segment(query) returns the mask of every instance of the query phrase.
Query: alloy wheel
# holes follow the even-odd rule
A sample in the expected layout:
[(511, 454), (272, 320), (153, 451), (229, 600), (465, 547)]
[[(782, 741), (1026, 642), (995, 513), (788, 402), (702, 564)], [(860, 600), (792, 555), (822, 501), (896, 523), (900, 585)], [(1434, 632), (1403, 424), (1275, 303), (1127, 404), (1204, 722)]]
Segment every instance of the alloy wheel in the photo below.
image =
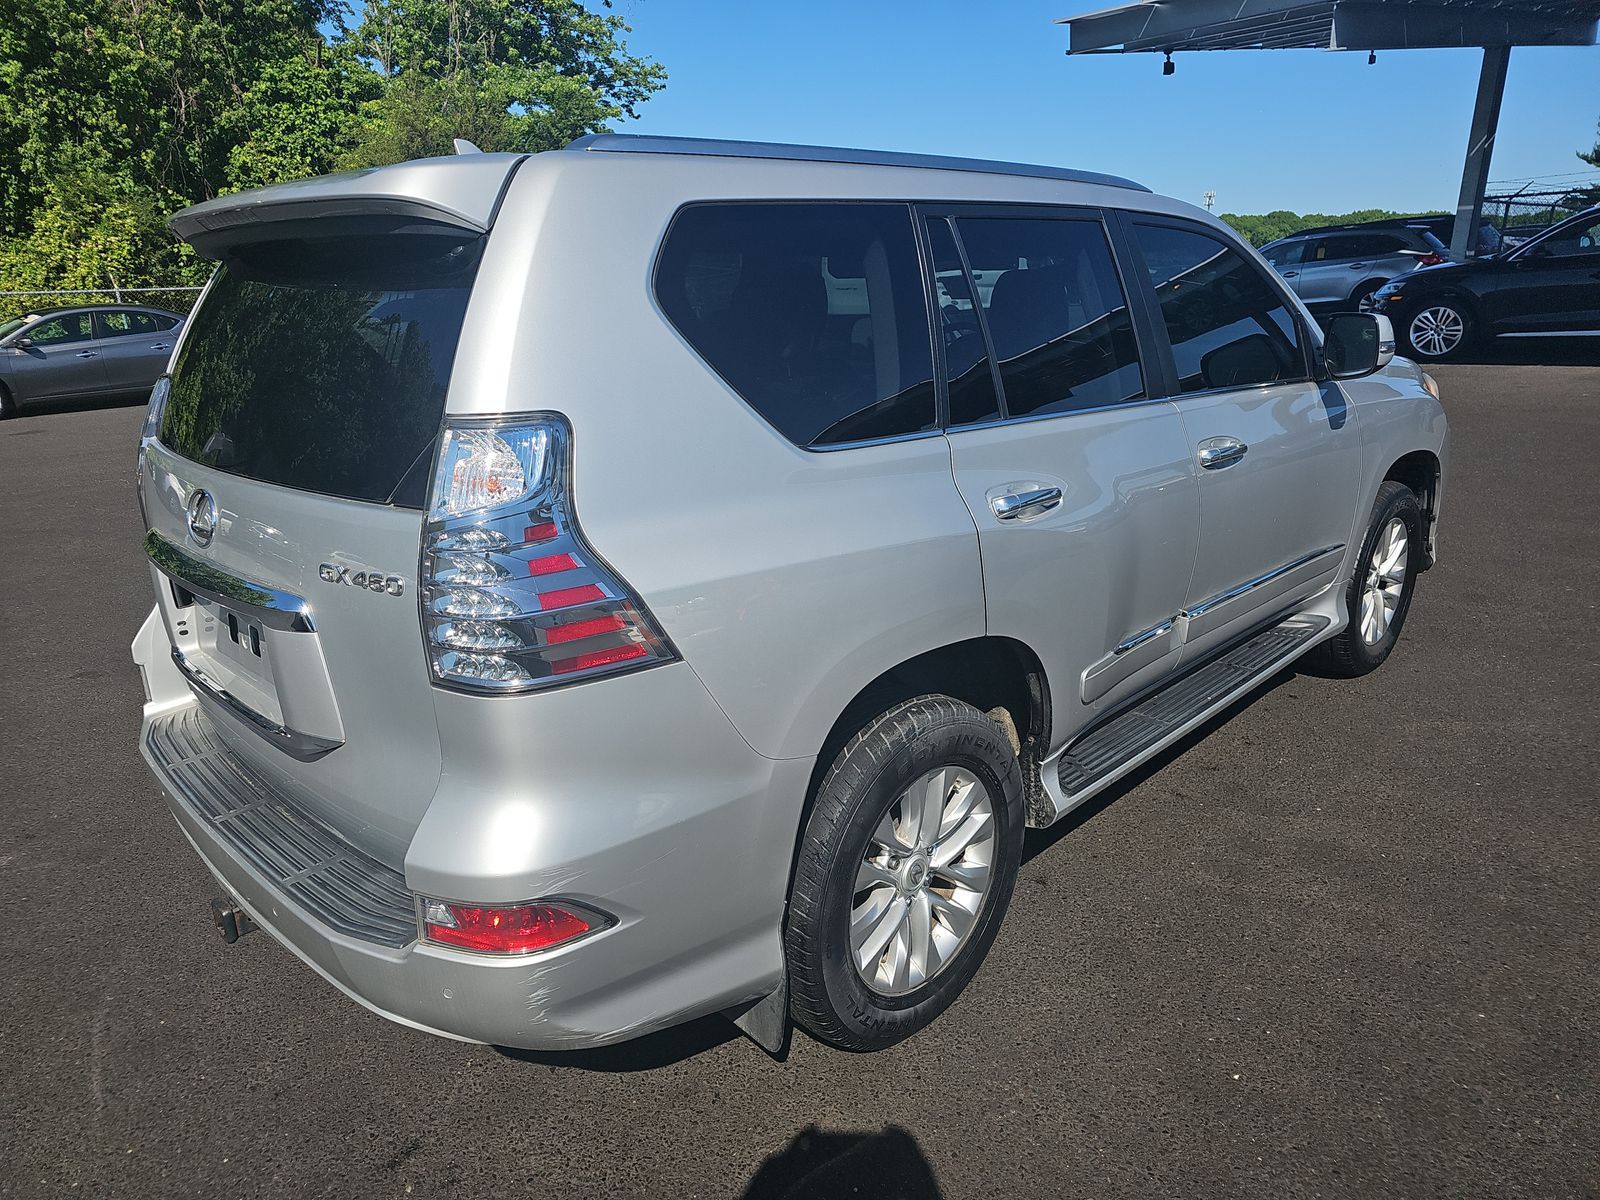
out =
[(960, 766), (945, 766), (924, 774), (903, 791), (888, 808), (872, 836), (856, 876), (849, 929), (851, 956), (864, 983), (877, 993), (896, 997), (913, 991), (946, 967), (972, 934), (993, 879), (997, 830), (992, 796), (976, 775)]
[(1420, 353), (1433, 357), (1440, 357), (1448, 354), (1460, 345), (1465, 335), (1465, 320), (1459, 312), (1447, 306), (1434, 306), (1419, 311), (1413, 319), (1408, 332), (1409, 341)]
[(1372, 554), (1362, 592), (1360, 619), (1360, 629), (1363, 640), (1368, 646), (1378, 644), (1388, 633), (1404, 591), (1409, 553), (1409, 538), (1405, 523), (1397, 517), (1390, 520), (1380, 534)]

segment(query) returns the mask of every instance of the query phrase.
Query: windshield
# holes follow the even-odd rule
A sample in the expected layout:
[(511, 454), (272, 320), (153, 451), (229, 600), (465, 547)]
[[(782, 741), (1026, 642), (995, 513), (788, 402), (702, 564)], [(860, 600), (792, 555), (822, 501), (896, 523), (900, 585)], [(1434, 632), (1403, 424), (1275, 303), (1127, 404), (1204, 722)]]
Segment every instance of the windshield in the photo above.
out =
[(223, 267), (194, 319), (175, 366), (159, 437), (164, 445), (195, 462), (263, 482), (356, 500), (420, 508), (433, 444), (480, 250), (477, 242), (416, 235), (277, 243), (243, 248)]
[(7, 337), (24, 327), (33, 318), (33, 314), (28, 314), (12, 318), (0, 323), (0, 339)]

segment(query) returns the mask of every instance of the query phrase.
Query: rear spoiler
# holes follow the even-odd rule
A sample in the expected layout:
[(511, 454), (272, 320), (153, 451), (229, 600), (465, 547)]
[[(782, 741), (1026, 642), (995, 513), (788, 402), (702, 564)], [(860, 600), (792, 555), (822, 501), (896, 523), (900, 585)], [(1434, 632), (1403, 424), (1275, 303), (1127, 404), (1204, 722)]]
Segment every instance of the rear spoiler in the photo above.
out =
[(481, 234), (489, 230), (516, 169), (529, 155), (476, 153), (429, 159), (269, 186), (206, 201), (176, 212), (168, 221), (173, 232), (205, 258), (219, 258), (236, 245), (304, 236), (310, 232), (334, 236), (376, 228), (385, 232)]

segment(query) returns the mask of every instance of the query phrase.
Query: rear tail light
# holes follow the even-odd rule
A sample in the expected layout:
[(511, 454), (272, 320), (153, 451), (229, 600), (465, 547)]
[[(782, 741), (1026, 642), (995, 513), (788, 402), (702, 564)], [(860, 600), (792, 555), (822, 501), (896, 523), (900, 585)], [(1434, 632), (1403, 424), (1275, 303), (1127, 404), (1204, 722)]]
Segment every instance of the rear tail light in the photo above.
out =
[(553, 686), (673, 660), (676, 654), (643, 603), (585, 542), (573, 511), (568, 483), (571, 433), (563, 418), (548, 414), (496, 420), (451, 422), (445, 427), (423, 539), (421, 570), (422, 617), (433, 679), (440, 685), (481, 692), (512, 693)]
[(1446, 261), (1445, 257), (1437, 253), (1431, 252), (1420, 257), (1417, 261), (1417, 267), (1423, 267), (1437, 265)]
[(611, 917), (569, 902), (537, 902), (500, 906), (469, 905), (423, 898), (421, 902), (421, 922), (423, 938), (432, 943), (483, 953), (518, 954), (553, 948), (612, 924)]

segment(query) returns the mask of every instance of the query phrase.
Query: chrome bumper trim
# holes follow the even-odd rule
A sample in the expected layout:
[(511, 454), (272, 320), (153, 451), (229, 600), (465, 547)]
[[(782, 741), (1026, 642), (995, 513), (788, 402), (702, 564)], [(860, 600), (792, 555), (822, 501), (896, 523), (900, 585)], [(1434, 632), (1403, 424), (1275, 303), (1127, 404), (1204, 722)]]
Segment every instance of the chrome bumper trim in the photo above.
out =
[(180, 649), (173, 647), (171, 653), (174, 664), (201, 697), (220, 705), (273, 745), (302, 762), (314, 761), (342, 745), (341, 741), (329, 739), (291, 729), (273, 721), (241, 702), (190, 662)]

